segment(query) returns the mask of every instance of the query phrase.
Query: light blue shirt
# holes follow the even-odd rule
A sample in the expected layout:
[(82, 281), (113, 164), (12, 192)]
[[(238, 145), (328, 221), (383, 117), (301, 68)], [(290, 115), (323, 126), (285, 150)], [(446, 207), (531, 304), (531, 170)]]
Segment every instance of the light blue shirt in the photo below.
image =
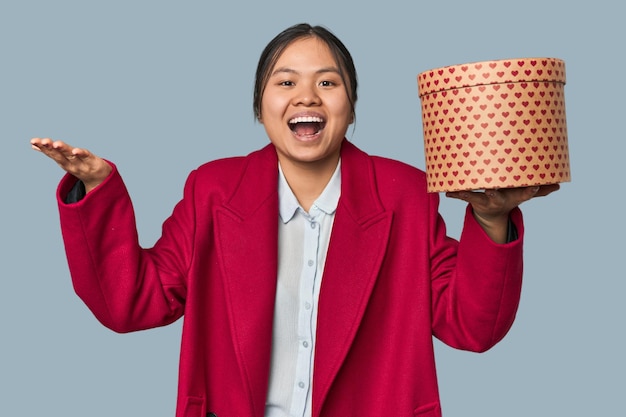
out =
[(278, 189), (279, 195), (278, 260), (278, 275), (273, 327), (271, 368), (268, 394), (265, 410), (265, 417), (309, 417), (312, 413), (312, 389), (314, 354), (318, 302), (323, 272), (335, 213), (340, 195), (341, 185), (340, 162), (327, 186), (311, 207), (308, 213), (301, 207), (289, 186), (280, 167)]

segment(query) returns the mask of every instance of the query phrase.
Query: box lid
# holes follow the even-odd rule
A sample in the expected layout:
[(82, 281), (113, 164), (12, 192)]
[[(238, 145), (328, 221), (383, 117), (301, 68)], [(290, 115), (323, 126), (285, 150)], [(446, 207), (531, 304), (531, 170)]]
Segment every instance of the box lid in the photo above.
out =
[(526, 82), (556, 82), (565, 84), (566, 80), (564, 61), (556, 58), (545, 58), (521, 58), (496, 60), (470, 63), (448, 66), (429, 70), (418, 74), (418, 88), (420, 98), (427, 94), (454, 89), (484, 85)]

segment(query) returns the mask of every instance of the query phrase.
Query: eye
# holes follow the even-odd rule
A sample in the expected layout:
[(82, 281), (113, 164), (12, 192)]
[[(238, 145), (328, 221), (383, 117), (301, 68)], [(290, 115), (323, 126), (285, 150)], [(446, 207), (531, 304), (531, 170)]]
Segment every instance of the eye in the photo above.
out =
[(295, 84), (292, 81), (286, 80), (284, 81), (279, 82), (279, 85), (284, 86), (288, 86), (286, 87), (292, 86)]
[(331, 87), (336, 85), (335, 82), (334, 82), (330, 80), (325, 80), (320, 82), (320, 86), (325, 87)]

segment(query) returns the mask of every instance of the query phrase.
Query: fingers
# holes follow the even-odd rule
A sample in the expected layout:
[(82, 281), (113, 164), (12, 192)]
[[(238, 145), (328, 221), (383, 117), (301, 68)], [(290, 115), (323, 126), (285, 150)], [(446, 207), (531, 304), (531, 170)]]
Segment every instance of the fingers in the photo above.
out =
[(31, 147), (43, 153), (47, 156), (59, 162), (76, 158), (76, 156), (73, 152), (73, 148), (62, 141), (53, 141), (49, 138), (33, 138), (31, 141)]
[(545, 185), (541, 186), (537, 193), (536, 192), (535, 197), (541, 197), (546, 196), (560, 189), (560, 185), (558, 184), (548, 184), (550, 185)]
[(30, 142), (33, 149), (42, 153), (54, 160), (65, 169), (65, 165), (82, 161), (93, 156), (87, 149), (75, 148), (64, 142), (59, 140), (53, 141), (49, 138), (33, 138)]
[(560, 189), (559, 184), (550, 184), (546, 185), (514, 188), (493, 189), (489, 189), (482, 191), (464, 191), (450, 192), (446, 193), (447, 197), (459, 199), (467, 202), (471, 204), (475, 207), (490, 207), (494, 208), (498, 207), (513, 208), (535, 197), (542, 197), (547, 195)]
[(521, 203), (527, 197), (522, 194), (526, 193), (531, 194), (532, 190), (528, 191), (524, 189), (489, 189), (482, 191), (463, 191), (446, 194), (450, 197), (460, 199), (469, 203), (472, 207), (475, 216), (485, 221), (485, 223), (492, 222), (504, 223), (508, 217), (510, 211)]
[(504, 203), (505, 199), (504, 195), (499, 190), (493, 189), (489, 189), (482, 192), (480, 191), (466, 191), (450, 192), (446, 193), (447, 197), (459, 199), (467, 202), (473, 205), (488, 205), (495, 204), (499, 205)]
[(87, 190), (93, 189), (103, 181), (109, 174), (112, 170), (111, 166), (104, 160), (98, 157), (85, 149), (74, 147), (62, 141), (54, 141), (49, 138), (33, 138), (30, 142), (33, 149), (41, 152), (53, 160), (64, 170), (68, 173), (80, 179), (84, 183)]
[(515, 188), (507, 189), (507, 192), (511, 194), (514, 201), (516, 200), (518, 205), (533, 198), (538, 197), (542, 197), (560, 189), (560, 184), (548, 184), (546, 185), (525, 187), (523, 188)]
[(513, 188), (506, 190), (511, 196), (511, 200), (517, 205), (529, 200), (535, 196), (538, 192), (540, 190), (540, 186), (529, 186), (531, 187)]

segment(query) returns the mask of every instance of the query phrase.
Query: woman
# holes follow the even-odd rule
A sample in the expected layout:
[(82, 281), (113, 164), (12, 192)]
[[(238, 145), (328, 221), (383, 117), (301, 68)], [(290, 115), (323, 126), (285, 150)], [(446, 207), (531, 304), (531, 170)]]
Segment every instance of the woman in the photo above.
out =
[(83, 149), (50, 139), (32, 138), (32, 146), (54, 160), (67, 172), (58, 189), (61, 224), (75, 290), (104, 325), (121, 333), (169, 324), (184, 315), (176, 417), (221, 416), (440, 416), (432, 336), (458, 349), (484, 352), (504, 337), (514, 319), (521, 289), (523, 226), (519, 203), (555, 191), (559, 185), (447, 194), (469, 202), (460, 242), (446, 236), (444, 223), (438, 212), (438, 194), (427, 194), (424, 172), (399, 162), (365, 154), (344, 138), (348, 127), (353, 122), (358, 82), (351, 55), (342, 43), (325, 28), (299, 24), (284, 30), (265, 47), (258, 64), (254, 94), (254, 111), (272, 143), (247, 156), (209, 162), (190, 173), (181, 200), (163, 227), (163, 234), (153, 248), (140, 248), (130, 199), (116, 166)]

